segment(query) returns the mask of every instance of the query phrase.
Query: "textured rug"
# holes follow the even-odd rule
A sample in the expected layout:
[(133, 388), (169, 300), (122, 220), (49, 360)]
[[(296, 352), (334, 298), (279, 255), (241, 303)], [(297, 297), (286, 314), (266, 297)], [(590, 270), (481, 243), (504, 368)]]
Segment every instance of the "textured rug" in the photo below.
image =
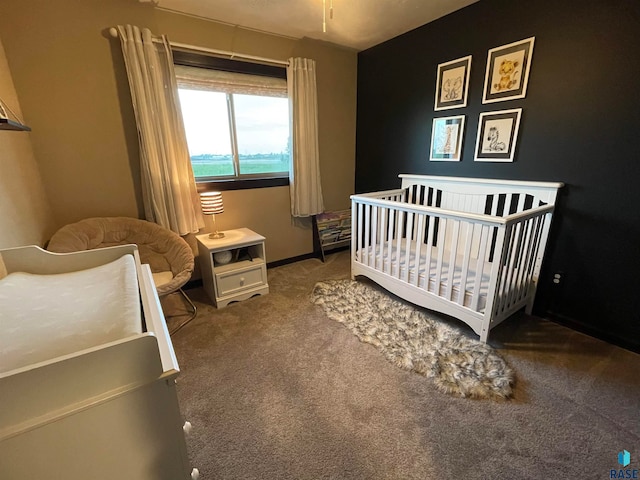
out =
[(463, 397), (497, 399), (511, 397), (514, 372), (490, 346), (464, 336), (461, 332), (424, 312), (394, 299), (388, 295), (364, 283), (350, 280), (330, 280), (316, 283), (312, 295), (312, 302), (322, 306), (326, 314), (332, 319), (342, 323), (363, 342), (372, 344), (385, 355), (387, 359), (397, 366), (432, 378), (438, 389), (447, 393)]

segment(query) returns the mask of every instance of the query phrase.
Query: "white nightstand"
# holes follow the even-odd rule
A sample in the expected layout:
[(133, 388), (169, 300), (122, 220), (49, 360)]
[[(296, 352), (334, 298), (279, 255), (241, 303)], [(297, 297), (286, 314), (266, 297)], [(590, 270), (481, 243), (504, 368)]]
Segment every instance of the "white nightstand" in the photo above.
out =
[[(211, 239), (208, 234), (196, 235), (204, 289), (217, 308), (221, 308), (233, 301), (245, 300), (255, 295), (263, 295), (269, 292), (267, 280), (265, 246), (263, 246), (266, 238), (246, 228), (224, 231), (225, 237), (220, 239)], [(217, 261), (214, 256), (223, 260), (230, 256), (231, 260), (223, 264)]]

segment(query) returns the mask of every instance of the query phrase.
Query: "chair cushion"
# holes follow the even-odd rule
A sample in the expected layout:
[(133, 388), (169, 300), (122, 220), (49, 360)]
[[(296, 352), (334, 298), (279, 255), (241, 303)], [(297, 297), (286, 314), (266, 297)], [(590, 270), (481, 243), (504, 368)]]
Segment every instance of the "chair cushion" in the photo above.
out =
[(172, 281), (174, 277), (171, 271), (163, 271), (161, 272), (152, 273), (153, 281), (157, 289), (167, 284)]
[(55, 233), (48, 244), (47, 249), (54, 252), (63, 253), (127, 244), (137, 244), (141, 262), (149, 264), (152, 273), (171, 272), (172, 278), (169, 282), (165, 273), (162, 277), (163, 283), (156, 283), (157, 292), (160, 296), (173, 292), (184, 285), (191, 277), (194, 267), (194, 255), (192, 250), (185, 240), (175, 233), (154, 223), (129, 217), (100, 217), (86, 219), (63, 227)]

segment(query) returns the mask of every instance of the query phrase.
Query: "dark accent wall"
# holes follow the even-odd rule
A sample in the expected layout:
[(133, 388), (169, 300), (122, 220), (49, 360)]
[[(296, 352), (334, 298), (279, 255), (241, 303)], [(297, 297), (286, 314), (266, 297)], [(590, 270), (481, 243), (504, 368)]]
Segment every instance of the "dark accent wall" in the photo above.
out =
[[(636, 350), (640, 349), (640, 91), (640, 4), (637, 0), (528, 1), (482, 0), (468, 7), (358, 54), (358, 79), (356, 191), (361, 192), (398, 187), (398, 173), (408, 173), (565, 182), (556, 211), (534, 311), (623, 346)], [(536, 36), (526, 98), (482, 105), (482, 96), (488, 49)], [(521, 107), (523, 111), (514, 163), (486, 163), (473, 161), (479, 113)], [(468, 107), (434, 112), (435, 83), (438, 64), (472, 54)], [(462, 162), (429, 162), (432, 118), (466, 114)], [(562, 272), (562, 282), (556, 285), (551, 280), (556, 272)]]

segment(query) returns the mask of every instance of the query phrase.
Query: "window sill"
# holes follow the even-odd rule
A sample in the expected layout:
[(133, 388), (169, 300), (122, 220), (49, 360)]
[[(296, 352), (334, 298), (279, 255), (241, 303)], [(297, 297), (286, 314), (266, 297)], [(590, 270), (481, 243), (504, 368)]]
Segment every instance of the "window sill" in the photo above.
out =
[(289, 186), (289, 178), (285, 177), (280, 177), (278, 178), (243, 179), (235, 180), (201, 180), (196, 182), (199, 192), (206, 191), (223, 191), (249, 189), (285, 186)]

